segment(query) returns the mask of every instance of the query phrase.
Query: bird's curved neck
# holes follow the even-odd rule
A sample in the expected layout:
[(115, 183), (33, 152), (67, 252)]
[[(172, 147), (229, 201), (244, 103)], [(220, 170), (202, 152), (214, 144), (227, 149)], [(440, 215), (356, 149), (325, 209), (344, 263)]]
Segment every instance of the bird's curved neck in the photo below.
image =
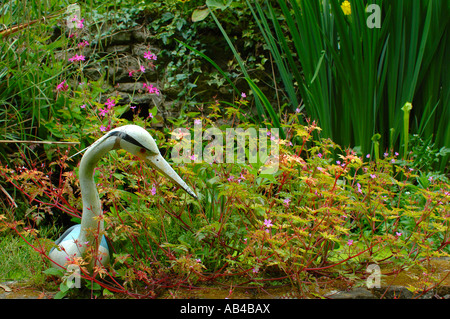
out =
[[(92, 145), (84, 154), (80, 163), (79, 172), (80, 187), (83, 206), (83, 211), (81, 223), (81, 228), (79, 240), (79, 244), (84, 247), (91, 246), (91, 248), (95, 242), (95, 248), (97, 249), (101, 239), (101, 235), (98, 235), (104, 230), (102, 214), (103, 215), (101, 204), (96, 186), (94, 180), (94, 170), (101, 157), (114, 148), (115, 139), (106, 137), (101, 139)], [(84, 249), (82, 249), (84, 254)]]

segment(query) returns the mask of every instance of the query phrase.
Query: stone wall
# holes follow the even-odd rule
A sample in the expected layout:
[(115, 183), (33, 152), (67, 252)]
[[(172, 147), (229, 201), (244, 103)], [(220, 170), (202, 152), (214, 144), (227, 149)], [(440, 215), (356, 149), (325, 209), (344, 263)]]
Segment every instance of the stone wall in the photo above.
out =
[[(158, 61), (149, 60), (144, 58), (144, 53), (150, 51), (156, 55), (160, 52), (159, 48), (155, 46), (151, 35), (145, 26), (117, 32), (102, 38), (100, 42), (93, 41), (89, 47), (84, 48), (83, 54), (88, 57), (94, 53), (97, 55), (96, 59), (101, 61), (84, 69), (84, 74), (88, 79), (96, 81), (105, 76), (108, 88), (106, 93), (99, 102), (104, 103), (108, 97), (120, 95), (121, 99), (117, 104), (131, 104), (140, 106), (141, 109), (152, 109), (155, 105), (158, 109), (158, 114), (164, 118), (178, 116), (180, 108), (179, 104), (174, 102), (166, 101), (166, 95), (164, 91), (160, 89), (160, 94), (149, 94), (143, 88), (144, 83), (151, 84), (157, 88), (162, 88), (163, 84), (154, 68), (151, 67), (151, 63), (158, 64)], [(141, 65), (145, 68), (144, 72), (140, 71)]]

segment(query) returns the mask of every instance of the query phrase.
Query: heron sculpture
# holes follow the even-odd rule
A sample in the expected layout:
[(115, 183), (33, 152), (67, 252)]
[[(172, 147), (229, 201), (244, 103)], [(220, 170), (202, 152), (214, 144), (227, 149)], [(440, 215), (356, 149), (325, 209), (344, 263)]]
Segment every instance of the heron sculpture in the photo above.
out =
[(81, 224), (75, 225), (66, 230), (63, 234), (55, 243), (55, 247), (50, 251), (49, 256), (55, 268), (64, 267), (68, 258), (81, 257), (91, 254), (91, 261), (88, 266), (88, 270), (92, 271), (94, 265), (108, 265), (110, 260), (109, 248), (104, 235), (99, 240), (99, 234), (103, 234), (104, 227), (103, 214), (101, 204), (94, 180), (94, 170), (100, 158), (110, 151), (116, 149), (123, 149), (143, 160), (182, 188), (194, 198), (198, 197), (165, 160), (162, 156), (154, 140), (148, 132), (140, 126), (132, 125), (126, 125), (112, 130), (92, 144), (86, 151), (81, 160), (79, 170), (79, 176), (83, 208)]

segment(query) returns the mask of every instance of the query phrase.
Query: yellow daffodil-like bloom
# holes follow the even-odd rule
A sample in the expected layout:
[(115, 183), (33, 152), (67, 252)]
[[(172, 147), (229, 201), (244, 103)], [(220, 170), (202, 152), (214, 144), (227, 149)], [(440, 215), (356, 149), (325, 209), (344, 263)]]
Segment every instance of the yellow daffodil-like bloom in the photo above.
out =
[(349, 1), (347, 0), (345, 0), (341, 5), (342, 10), (345, 15), (350, 15), (351, 13), (351, 5)]

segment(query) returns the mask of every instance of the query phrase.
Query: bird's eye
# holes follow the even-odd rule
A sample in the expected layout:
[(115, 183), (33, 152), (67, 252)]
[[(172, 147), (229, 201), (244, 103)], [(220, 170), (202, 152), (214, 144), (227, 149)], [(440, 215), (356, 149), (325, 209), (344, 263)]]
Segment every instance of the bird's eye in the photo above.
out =
[(146, 151), (146, 149), (145, 148), (141, 148), (140, 151), (140, 153), (144, 154)]

